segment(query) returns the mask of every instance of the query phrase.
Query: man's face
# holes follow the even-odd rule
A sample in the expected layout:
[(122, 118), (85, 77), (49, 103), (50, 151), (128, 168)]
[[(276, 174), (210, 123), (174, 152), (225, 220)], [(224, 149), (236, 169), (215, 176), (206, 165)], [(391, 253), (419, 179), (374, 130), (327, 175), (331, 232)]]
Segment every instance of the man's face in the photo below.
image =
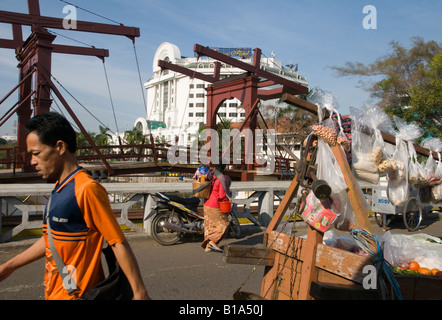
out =
[(44, 179), (58, 179), (61, 171), (60, 165), (61, 167), (60, 155), (58, 146), (52, 147), (42, 143), (37, 135), (33, 132), (28, 134), (26, 139), (27, 145), (27, 151), (32, 155), (31, 161), (31, 165), (35, 166), (38, 174)]

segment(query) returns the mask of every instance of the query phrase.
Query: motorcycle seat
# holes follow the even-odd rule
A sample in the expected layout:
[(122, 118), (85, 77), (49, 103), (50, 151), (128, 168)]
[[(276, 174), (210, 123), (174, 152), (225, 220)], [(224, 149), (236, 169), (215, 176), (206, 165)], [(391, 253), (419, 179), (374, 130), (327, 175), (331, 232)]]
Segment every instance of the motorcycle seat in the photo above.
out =
[(165, 196), (166, 196), (172, 201), (182, 204), (190, 209), (194, 210), (195, 211), (198, 206), (200, 202), (200, 199), (196, 197), (185, 198), (179, 196), (166, 194)]

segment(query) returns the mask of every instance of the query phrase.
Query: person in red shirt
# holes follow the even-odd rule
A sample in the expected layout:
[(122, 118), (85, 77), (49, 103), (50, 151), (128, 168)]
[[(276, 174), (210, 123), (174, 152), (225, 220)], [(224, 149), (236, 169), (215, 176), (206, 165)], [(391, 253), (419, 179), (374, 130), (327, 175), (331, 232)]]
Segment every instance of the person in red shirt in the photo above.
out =
[(202, 246), (206, 252), (214, 251), (218, 252), (222, 252), (222, 249), (218, 245), (225, 236), (229, 225), (227, 214), (220, 212), (219, 202), (231, 197), (230, 187), (231, 181), (229, 177), (224, 174), (225, 164), (220, 164), (215, 169), (212, 173), (211, 173), (214, 179), (212, 182), (212, 189), (208, 200), (204, 204), (204, 239)]
[[(108, 195), (103, 186), (94, 180), (79, 166), (75, 155), (76, 149), (76, 136), (75, 132), (67, 120), (59, 114), (54, 112), (50, 112), (33, 117), (27, 125), (26, 132), (27, 149), (31, 156), (31, 163), (42, 178), (52, 181), (56, 181), (51, 197), (51, 204), (43, 223), (43, 236), (30, 247), (10, 260), (0, 266), (0, 282), (11, 275), (17, 269), (41, 258), (45, 257), (45, 298), (60, 300), (81, 298), (83, 294), (104, 278), (104, 274), (100, 264), (103, 241), (106, 240), (113, 250), (116, 258), (128, 280), (131, 286), (134, 299), (149, 299), (136, 259), (117, 222), (109, 203)], [(57, 267), (48, 242), (48, 223), (49, 223), (55, 247), (65, 265), (75, 270), (75, 280), (78, 290), (73, 295), (68, 291)]]

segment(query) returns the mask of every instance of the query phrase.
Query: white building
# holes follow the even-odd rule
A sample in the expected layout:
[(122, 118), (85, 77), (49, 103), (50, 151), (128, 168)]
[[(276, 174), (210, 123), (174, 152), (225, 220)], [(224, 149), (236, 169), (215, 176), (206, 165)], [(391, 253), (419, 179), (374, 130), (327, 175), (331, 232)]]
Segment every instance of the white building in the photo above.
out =
[[(187, 145), (197, 133), (200, 126), (206, 123), (206, 93), (205, 88), (210, 84), (201, 80), (168, 70), (162, 70), (158, 65), (158, 60), (164, 60), (183, 67), (208, 75), (213, 75), (215, 60), (207, 57), (182, 57), (180, 50), (176, 45), (164, 41), (158, 48), (153, 60), (153, 76), (144, 85), (147, 91), (146, 118), (138, 118), (135, 122), (135, 127), (140, 128), (144, 134), (152, 133), (154, 137), (162, 136), (169, 142), (174, 143), (177, 137), (180, 145)], [(278, 74), (308, 87), (307, 81), (295, 71), (283, 67), (282, 62), (273, 57), (269, 58), (261, 57), (261, 68)], [(225, 118), (233, 122), (242, 122), (246, 114), (241, 106), (241, 101), (234, 99), (225, 102), (218, 112), (220, 117)], [(232, 57), (237, 53), (245, 63), (253, 64), (253, 50), (246, 48), (228, 49)], [(245, 71), (223, 63), (221, 67), (221, 79), (227, 77), (244, 73)]]

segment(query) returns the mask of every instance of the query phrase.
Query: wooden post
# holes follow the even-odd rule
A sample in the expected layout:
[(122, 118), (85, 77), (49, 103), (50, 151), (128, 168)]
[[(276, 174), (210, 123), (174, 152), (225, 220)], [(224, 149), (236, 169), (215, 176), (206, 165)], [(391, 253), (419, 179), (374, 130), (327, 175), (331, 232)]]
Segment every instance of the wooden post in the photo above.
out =
[(302, 274), (299, 291), (298, 300), (310, 300), (311, 298), (309, 293), (312, 280), (313, 281), (317, 281), (318, 277), (318, 271), (316, 267), (316, 257), (317, 245), (322, 243), (323, 239), (323, 234), (315, 229), (309, 225), (308, 229), (306, 245), (305, 249), (303, 249), (302, 266)]

